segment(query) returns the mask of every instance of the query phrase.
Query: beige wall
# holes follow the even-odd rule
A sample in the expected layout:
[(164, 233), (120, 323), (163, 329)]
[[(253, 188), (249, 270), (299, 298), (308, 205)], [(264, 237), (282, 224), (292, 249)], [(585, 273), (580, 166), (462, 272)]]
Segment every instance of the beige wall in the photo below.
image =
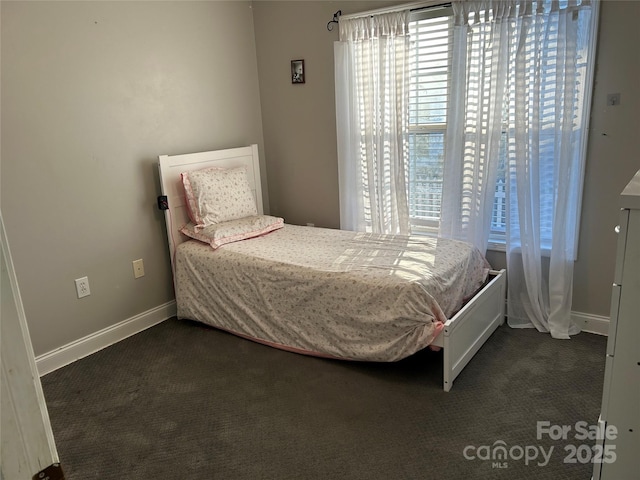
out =
[[(253, 2), (253, 11), (247, 2), (1, 2), (1, 203), (36, 354), (41, 354), (173, 300), (173, 296), (163, 217), (154, 207), (159, 190), (155, 164), (158, 155), (259, 143), (269, 184), (263, 187), (273, 213), (284, 216), (288, 222), (333, 227), (339, 226), (333, 67), (333, 45), (338, 31), (328, 32), (325, 26), (339, 8), (346, 14), (401, 2), (394, 1), (332, 2)], [(640, 2), (607, 1), (603, 3), (594, 102), (585, 185), (579, 259), (576, 266), (573, 310), (607, 316), (613, 272), (618, 193), (640, 165), (638, 142), (640, 99), (635, 83), (640, 76), (639, 31), (634, 21), (640, 14)], [(304, 57), (307, 77), (304, 85), (290, 84), (289, 61)], [(86, 275), (90, 278), (92, 296), (77, 300), (73, 279)], [(134, 281), (130, 262), (139, 257), (145, 260), (146, 276)], [(621, 106), (606, 107), (606, 93), (621, 92)], [(504, 264), (504, 255), (491, 252), (489, 258), (497, 267)]]
[[(597, 55), (597, 61), (584, 190), (578, 261), (575, 266), (573, 308), (578, 311), (608, 316), (614, 269), (616, 243), (617, 239), (613, 229), (618, 224), (619, 194), (640, 166), (640, 91), (637, 86), (640, 76), (640, 30), (636, 21), (640, 16), (640, 2), (606, 0), (602, 2)], [(621, 93), (621, 102), (620, 106), (610, 107), (606, 105), (607, 93)]]
[[(349, 1), (345, 2), (323, 1), (254, 1), (254, 17), (265, 144), (265, 156), (269, 181), (271, 212), (283, 216), (288, 223), (297, 224), (313, 223), (319, 226), (339, 228), (339, 204), (334, 89), (333, 42), (338, 39), (338, 27), (334, 24), (333, 31), (327, 31), (327, 24), (338, 9), (344, 14), (357, 12), (397, 3), (392, 1)], [(305, 84), (292, 84), (290, 77), (290, 60), (305, 59)]]
[[(339, 223), (333, 69), (333, 43), (338, 37), (337, 30), (327, 31), (326, 24), (338, 8), (347, 14), (400, 2), (261, 2), (254, 3), (254, 17), (258, 58), (266, 156), (273, 213), (281, 215), (290, 223), (313, 222), (320, 226), (337, 227)], [(640, 94), (636, 86), (640, 73), (640, 38), (636, 20), (640, 15), (640, 2), (607, 1), (602, 4), (600, 36), (584, 194), (579, 256), (575, 271), (573, 311), (608, 316), (616, 239), (613, 229), (617, 222), (617, 196), (635, 171), (640, 169)], [(289, 60), (303, 57), (307, 66), (306, 85), (291, 85), (288, 76)], [(606, 93), (621, 93), (621, 106), (606, 107)], [(505, 266), (504, 253), (489, 252), (489, 259), (497, 267)]]
[[(173, 292), (163, 215), (155, 208), (159, 187), (156, 169), (157, 156), (258, 143), (262, 154), (263, 143), (252, 10), (249, 2), (2, 2), (1, 21), (2, 208), (36, 356), (173, 300)], [(92, 296), (77, 300), (74, 279), (88, 275)], [(135, 281), (131, 261), (143, 257), (147, 276)]]

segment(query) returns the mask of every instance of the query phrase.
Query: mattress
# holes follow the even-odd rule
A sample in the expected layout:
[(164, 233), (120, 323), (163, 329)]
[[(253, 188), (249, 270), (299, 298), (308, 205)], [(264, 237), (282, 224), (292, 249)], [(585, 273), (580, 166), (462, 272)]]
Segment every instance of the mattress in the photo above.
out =
[(178, 317), (195, 320), (262, 343), (302, 353), (351, 360), (388, 362), (404, 358), (429, 345), (442, 330), (444, 322), (460, 308), (484, 283), (490, 267), (483, 255), (472, 245), (449, 239), (412, 236), (370, 234), (285, 224), (283, 228), (259, 237), (225, 245), (215, 250), (206, 244), (193, 240), (179, 244), (175, 259), (175, 285)]

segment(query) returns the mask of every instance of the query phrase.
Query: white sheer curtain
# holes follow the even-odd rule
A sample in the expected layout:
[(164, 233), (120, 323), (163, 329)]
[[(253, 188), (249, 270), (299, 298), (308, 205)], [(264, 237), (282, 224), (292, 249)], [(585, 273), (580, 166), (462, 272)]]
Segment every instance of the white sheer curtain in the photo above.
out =
[[(572, 284), (587, 127), (591, 79), (587, 59), (593, 56), (597, 9), (589, 0), (459, 0), (453, 2), (454, 18), (452, 64), (448, 96), (440, 235), (468, 240), (484, 251), (488, 243), (498, 175), (507, 185), (506, 233), (509, 325), (516, 327), (534, 327), (557, 338), (567, 338), (580, 330), (571, 321)], [(407, 192), (409, 57), (409, 11), (340, 19), (340, 41), (334, 45), (341, 219), (341, 228), (384, 233), (410, 233)]]
[(588, 1), (568, 0), (545, 0), (539, 1), (512, 0), (454, 2), (455, 21), (454, 86), (466, 103), (451, 113), (445, 183), (453, 200), (443, 199), (448, 208), (443, 210), (443, 234), (487, 243), (490, 212), (495, 186), (498, 151), (504, 148), (508, 208), (506, 233), (509, 325), (516, 327), (534, 327), (557, 338), (566, 338), (580, 331), (571, 321), (571, 305), (576, 239), (580, 200), (583, 162), (581, 146), (586, 134), (585, 102), (588, 103), (586, 58), (594, 30), (591, 26), (591, 6)]
[(505, 2), (469, 1), (453, 3), (454, 23), (450, 102), (447, 115), (447, 130), (443, 182), (442, 206), (439, 235), (468, 241), (485, 253), (490, 234), (503, 126), (503, 110), (509, 58), (508, 51), (509, 44), (507, 19), (509, 12)]
[(409, 77), (408, 66), (408, 11), (404, 11), (349, 19), (340, 18), (340, 41), (334, 45), (341, 225), (342, 229), (380, 233), (409, 234), (406, 153), (407, 146)]
[(511, 50), (508, 114), (509, 121), (507, 195), (509, 206), (507, 230), (508, 308), (509, 325), (516, 327), (534, 327), (541, 331), (550, 332), (553, 337), (565, 339), (581, 330), (571, 320), (572, 286), (583, 167), (582, 144), (587, 133), (587, 114), (585, 107), (588, 103), (587, 54), (596, 28), (590, 28), (593, 12), (589, 1), (537, 2), (537, 11), (533, 11), (530, 2), (518, 2), (520, 7), (510, 24)]

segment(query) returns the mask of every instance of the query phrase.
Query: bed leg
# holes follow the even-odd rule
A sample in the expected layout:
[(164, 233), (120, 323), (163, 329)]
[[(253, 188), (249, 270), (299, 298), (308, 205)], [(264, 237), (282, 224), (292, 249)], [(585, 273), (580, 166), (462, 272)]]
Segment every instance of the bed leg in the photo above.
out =
[(451, 366), (451, 360), (449, 344), (449, 338), (445, 336), (445, 344), (447, 348), (444, 349), (443, 360), (443, 390), (448, 393), (452, 387), (454, 378)]

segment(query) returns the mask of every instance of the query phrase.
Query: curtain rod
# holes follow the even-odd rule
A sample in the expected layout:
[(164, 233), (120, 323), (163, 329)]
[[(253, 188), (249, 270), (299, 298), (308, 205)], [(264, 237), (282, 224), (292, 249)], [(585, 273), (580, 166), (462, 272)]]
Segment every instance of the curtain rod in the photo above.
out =
[(421, 1), (387, 7), (351, 14), (341, 16), (341, 11), (336, 12), (334, 15), (334, 20), (337, 20), (337, 16), (341, 18), (350, 19), (380, 14), (389, 13), (407, 10), (414, 11), (428, 8), (443, 7), (447, 7), (451, 6), (451, 3), (443, 3), (437, 0), (424, 0)]

